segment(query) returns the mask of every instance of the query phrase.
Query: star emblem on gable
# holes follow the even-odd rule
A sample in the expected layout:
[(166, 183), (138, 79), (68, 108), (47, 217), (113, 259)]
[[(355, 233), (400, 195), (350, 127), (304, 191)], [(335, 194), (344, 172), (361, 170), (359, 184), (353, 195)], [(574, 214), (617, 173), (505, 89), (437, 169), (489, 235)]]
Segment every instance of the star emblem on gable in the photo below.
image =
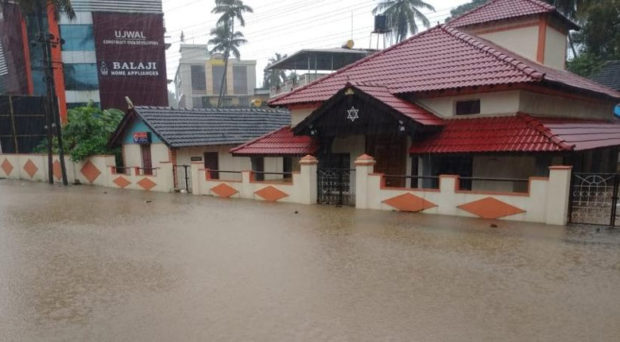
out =
[(347, 119), (353, 122), (360, 118), (359, 117), (358, 112), (359, 114), (359, 109), (358, 109), (353, 106), (348, 110), (347, 111)]

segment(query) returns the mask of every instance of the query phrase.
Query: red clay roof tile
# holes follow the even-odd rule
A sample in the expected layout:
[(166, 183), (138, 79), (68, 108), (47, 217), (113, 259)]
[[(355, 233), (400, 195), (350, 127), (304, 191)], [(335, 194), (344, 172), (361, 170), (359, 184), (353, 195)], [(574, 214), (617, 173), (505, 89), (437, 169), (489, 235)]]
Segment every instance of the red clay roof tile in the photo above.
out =
[(557, 12), (555, 7), (539, 0), (491, 0), (486, 3), (449, 21), (448, 24), (454, 27), (460, 27), (513, 18), (539, 14), (552, 13)]
[(230, 150), (233, 155), (303, 155), (314, 154), (317, 150), (317, 144), (310, 136), (295, 136), (289, 126), (286, 126)]

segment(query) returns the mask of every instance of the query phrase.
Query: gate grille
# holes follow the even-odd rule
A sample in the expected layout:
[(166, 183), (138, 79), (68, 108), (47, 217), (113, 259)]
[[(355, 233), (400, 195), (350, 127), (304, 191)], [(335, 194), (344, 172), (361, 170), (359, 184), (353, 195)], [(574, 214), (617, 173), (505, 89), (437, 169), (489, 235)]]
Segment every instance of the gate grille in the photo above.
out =
[(606, 225), (615, 226), (616, 222), (618, 196), (619, 174), (587, 173), (574, 173), (572, 179), (570, 205), (570, 222), (576, 224), (583, 224)]
[(317, 172), (318, 174), (317, 181), (318, 189), (318, 204), (355, 206), (355, 198), (354, 185), (352, 184), (353, 176), (355, 170), (350, 169), (328, 168), (319, 168)]

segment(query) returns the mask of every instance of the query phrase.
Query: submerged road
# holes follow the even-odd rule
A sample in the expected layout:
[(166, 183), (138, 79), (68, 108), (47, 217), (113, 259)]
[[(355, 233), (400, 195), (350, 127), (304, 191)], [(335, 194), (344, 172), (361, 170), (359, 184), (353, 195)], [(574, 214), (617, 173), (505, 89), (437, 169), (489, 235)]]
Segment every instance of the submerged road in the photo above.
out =
[(0, 179), (0, 341), (620, 341), (620, 237), (618, 232), (500, 222), (498, 229), (481, 220), (315, 206), (275, 204), (175, 194), (160, 194), (78, 186), (68, 188)]

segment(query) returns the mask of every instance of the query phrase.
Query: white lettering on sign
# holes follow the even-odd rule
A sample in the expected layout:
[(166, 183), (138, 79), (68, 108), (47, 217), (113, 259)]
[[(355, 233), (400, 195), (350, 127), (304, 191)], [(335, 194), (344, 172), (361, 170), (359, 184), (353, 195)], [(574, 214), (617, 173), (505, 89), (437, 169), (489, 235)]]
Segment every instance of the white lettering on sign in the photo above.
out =
[(123, 31), (115, 30), (114, 32), (115, 38), (120, 39), (142, 39), (142, 40), (146, 39), (146, 38), (143, 31)]
[(109, 64), (111, 68), (104, 62), (101, 63), (100, 71), (102, 76), (108, 76), (108, 74), (111, 76), (159, 76), (157, 62), (120, 62), (116, 61)]

